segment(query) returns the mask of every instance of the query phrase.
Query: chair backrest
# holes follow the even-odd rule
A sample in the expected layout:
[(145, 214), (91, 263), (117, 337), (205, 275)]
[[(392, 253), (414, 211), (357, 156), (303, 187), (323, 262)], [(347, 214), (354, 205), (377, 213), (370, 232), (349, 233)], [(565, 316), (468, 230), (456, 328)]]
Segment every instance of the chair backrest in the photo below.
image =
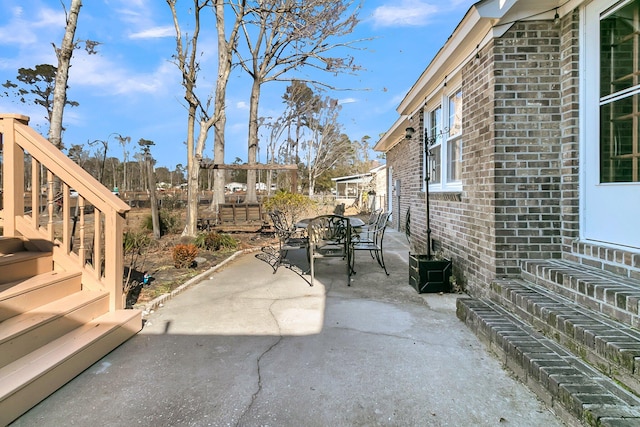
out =
[(384, 233), (388, 224), (388, 220), (391, 214), (389, 211), (385, 213), (381, 213), (376, 223), (374, 233), (374, 240), (376, 244), (381, 244), (382, 240), (384, 236)]
[(283, 212), (277, 210), (269, 212), (269, 216), (270, 216), (276, 231), (276, 235), (280, 237), (288, 237), (294, 230), (288, 222), (286, 216)]
[(311, 219), (307, 227), (309, 243), (313, 250), (324, 248), (331, 246), (348, 248), (350, 243), (351, 233), (351, 228), (349, 219), (343, 216), (337, 215), (323, 215)]
[(390, 217), (391, 213), (392, 212), (381, 212), (376, 223), (378, 227), (378, 228), (385, 227), (387, 226), (389, 217)]
[(336, 206), (334, 209), (334, 215), (336, 215), (343, 216), (345, 212), (345, 205), (346, 204), (342, 203), (337, 205)]
[(368, 226), (374, 226), (377, 224), (381, 214), (383, 213), (383, 209), (377, 209), (372, 212), (371, 213), (366, 224)]

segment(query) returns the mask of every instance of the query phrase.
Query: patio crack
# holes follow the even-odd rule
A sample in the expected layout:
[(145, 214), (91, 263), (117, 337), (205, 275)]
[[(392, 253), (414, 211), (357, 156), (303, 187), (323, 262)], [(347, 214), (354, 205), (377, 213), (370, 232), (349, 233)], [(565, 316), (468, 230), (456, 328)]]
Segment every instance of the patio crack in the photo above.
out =
[(243, 412), (239, 417), (235, 425), (236, 426), (245, 425), (242, 421), (244, 418), (250, 411), (262, 390), (263, 384), (261, 368), (261, 359), (265, 356), (281, 343), (284, 337), (283, 337), (280, 325), (277, 318), (273, 312), (272, 308), (279, 300), (274, 300), (269, 306), (269, 312), (277, 326), (278, 332), (278, 339), (273, 343), (264, 351), (260, 354), (256, 360), (257, 374), (257, 390), (251, 395), (251, 400)]

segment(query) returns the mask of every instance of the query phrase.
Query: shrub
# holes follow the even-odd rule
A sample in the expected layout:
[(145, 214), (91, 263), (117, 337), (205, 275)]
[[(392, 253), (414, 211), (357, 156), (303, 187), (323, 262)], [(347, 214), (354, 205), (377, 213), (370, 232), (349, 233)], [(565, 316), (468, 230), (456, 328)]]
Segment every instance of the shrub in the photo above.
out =
[(194, 263), (195, 259), (198, 254), (198, 248), (193, 244), (179, 244), (174, 246), (172, 252), (173, 261), (176, 268), (184, 268), (191, 267)]
[(141, 251), (149, 246), (151, 242), (151, 237), (144, 231), (137, 232), (133, 231), (125, 231), (123, 235), (123, 247), (125, 256), (129, 254), (140, 254)]
[(222, 234), (214, 231), (212, 232), (207, 232), (199, 234), (194, 240), (194, 244), (198, 247), (202, 249), (208, 250), (217, 251), (224, 248), (229, 249), (235, 249), (238, 245), (238, 241), (231, 236), (227, 234)]
[(184, 204), (183, 202), (177, 195), (168, 193), (161, 193), (159, 201), (162, 209), (171, 210), (175, 210), (183, 208)]
[[(140, 281), (135, 280), (132, 275), (135, 277), (134, 271), (143, 270), (144, 263), (147, 251), (145, 250), (151, 245), (151, 238), (146, 231), (141, 231), (137, 232), (133, 231), (126, 231), (123, 235), (123, 255), (126, 275), (124, 279), (123, 288), (124, 292), (127, 293), (133, 288), (140, 284)], [(142, 261), (140, 259), (142, 255)]]
[[(161, 209), (159, 212), (159, 222), (160, 230), (161, 234), (172, 233), (177, 233), (180, 229), (179, 219), (178, 216), (165, 209)], [(151, 213), (144, 218), (143, 227), (145, 229), (151, 231), (153, 230), (153, 222)]]
[(307, 196), (302, 194), (294, 193), (284, 190), (278, 190), (275, 194), (264, 202), (264, 208), (268, 211), (273, 211), (278, 210), (284, 214), (289, 224), (295, 224), (295, 222), (311, 208), (315, 205), (315, 202)]

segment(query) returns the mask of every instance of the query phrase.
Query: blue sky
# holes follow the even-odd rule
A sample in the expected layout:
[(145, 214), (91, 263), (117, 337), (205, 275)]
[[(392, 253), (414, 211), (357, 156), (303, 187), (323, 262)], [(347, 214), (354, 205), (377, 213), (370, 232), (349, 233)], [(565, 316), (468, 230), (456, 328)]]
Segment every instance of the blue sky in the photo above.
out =
[[(80, 12), (76, 39), (100, 41), (97, 55), (87, 55), (82, 49), (75, 52), (69, 79), (68, 99), (79, 102), (80, 106), (65, 109), (64, 124), (67, 129), (63, 138), (66, 146), (97, 140), (109, 140), (110, 155), (122, 158), (122, 149), (114, 138), (114, 132), (131, 138), (130, 153), (138, 150), (137, 141), (142, 138), (156, 142), (151, 151), (159, 165), (172, 168), (179, 163), (186, 165), (186, 115), (180, 76), (170, 57), (175, 53), (175, 33), (169, 8), (164, 0), (86, 0)], [(361, 21), (350, 39), (372, 39), (358, 44), (362, 50), (351, 52), (364, 70), (357, 76), (327, 77), (333, 85), (348, 89), (325, 94), (341, 101), (340, 120), (352, 141), (370, 135), (372, 144), (397, 120), (397, 105), (455, 28), (475, 0), (366, 0), (359, 16)], [(60, 46), (64, 29), (64, 13), (59, 0), (0, 0), (0, 82), (14, 81), (19, 67), (32, 68), (42, 63), (56, 64), (52, 43)], [(239, 69), (231, 78), (227, 99), (226, 162), (231, 163), (237, 156), (246, 162), (249, 80)], [(200, 90), (206, 95), (214, 85), (216, 69), (216, 48), (212, 14), (205, 13), (200, 45), (203, 50)], [(259, 115), (277, 117), (282, 111), (282, 98), (286, 84), (273, 82), (264, 86)], [(44, 108), (19, 103), (10, 98), (0, 97), (0, 111), (30, 115), (32, 126), (45, 134)], [(205, 157), (212, 157), (213, 134), (205, 148)], [(178, 7), (192, 5), (191, 0), (178, 0)], [(184, 23), (183, 30), (191, 29)]]

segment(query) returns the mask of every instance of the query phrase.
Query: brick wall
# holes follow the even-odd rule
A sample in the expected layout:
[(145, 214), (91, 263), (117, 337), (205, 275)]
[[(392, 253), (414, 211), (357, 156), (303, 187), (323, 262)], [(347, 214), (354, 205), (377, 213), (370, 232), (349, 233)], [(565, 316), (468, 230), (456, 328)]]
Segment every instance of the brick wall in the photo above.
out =
[[(420, 190), (420, 185), (421, 149), (417, 141), (417, 131), (412, 140), (403, 140), (386, 154), (387, 164), (392, 167), (392, 185), (395, 185), (396, 180), (400, 180), (401, 184), (400, 198), (393, 187), (389, 190), (392, 192), (393, 216), (393, 226), (400, 231), (405, 231), (405, 221), (407, 212)], [(418, 231), (416, 223), (411, 228), (417, 232)], [(412, 210), (412, 216), (418, 215)]]
[[(640, 278), (640, 254), (580, 241), (579, 153), (579, 10), (563, 17), (559, 27), (550, 21), (517, 22), (501, 37), (484, 47), (477, 58), (471, 58), (462, 68), (463, 114), (463, 140), (462, 193), (430, 193), (432, 239), (436, 248), (454, 261), (454, 274), (471, 294), (483, 295), (493, 278), (520, 276), (520, 261), (528, 259), (562, 258), (633, 278)], [(404, 140), (387, 154), (387, 161), (394, 169), (394, 178), (403, 181), (400, 202), (394, 197), (394, 216), (399, 211), (402, 230), (407, 209), (411, 209), (412, 252), (423, 253), (426, 247), (426, 229), (425, 196), (422, 190), (422, 148), (419, 142), (423, 127), (423, 114), (417, 114), (409, 120), (416, 131), (412, 140)]]
[(495, 116), (496, 254), (496, 276), (514, 276), (520, 273), (519, 260), (526, 259), (560, 258), (561, 254), (561, 143), (561, 97), (563, 90), (561, 83), (560, 50), (560, 30), (550, 21), (516, 22), (510, 30), (499, 39), (495, 40)]
[[(490, 281), (497, 277), (520, 275), (519, 261), (523, 259), (561, 257), (562, 220), (561, 191), (574, 191), (569, 182), (561, 189), (564, 150), (572, 155), (574, 138), (567, 136), (564, 146), (560, 142), (561, 117), (572, 121), (573, 109), (561, 110), (561, 100), (573, 96), (571, 91), (564, 92), (561, 82), (561, 66), (572, 66), (573, 57), (561, 63), (560, 31), (552, 22), (518, 22), (500, 38), (485, 46), (476, 58), (471, 58), (462, 70), (463, 110), (463, 139), (462, 194), (431, 193), (431, 227), (434, 246), (454, 261), (454, 275), (473, 294), (483, 294)], [(412, 251), (424, 253), (426, 246), (426, 218), (422, 178), (422, 148), (418, 140), (422, 134), (423, 114), (417, 114), (409, 120), (416, 131), (412, 140), (404, 140), (387, 154), (388, 164), (394, 168), (394, 179), (401, 179), (402, 187), (399, 206), (394, 197), (394, 210), (404, 219), (407, 209), (411, 208)], [(570, 231), (576, 218), (567, 215), (565, 228)], [(568, 201), (567, 209), (577, 209), (577, 202)], [(564, 49), (571, 53), (570, 41), (565, 40)], [(577, 84), (567, 76), (563, 76), (571, 85)]]
[(566, 15), (561, 22), (560, 56), (561, 84), (562, 89), (561, 98), (561, 145), (562, 163), (561, 167), (562, 179), (561, 186), (562, 246), (563, 253), (572, 253), (572, 243), (579, 237), (579, 100), (579, 12), (576, 8), (573, 14)]

